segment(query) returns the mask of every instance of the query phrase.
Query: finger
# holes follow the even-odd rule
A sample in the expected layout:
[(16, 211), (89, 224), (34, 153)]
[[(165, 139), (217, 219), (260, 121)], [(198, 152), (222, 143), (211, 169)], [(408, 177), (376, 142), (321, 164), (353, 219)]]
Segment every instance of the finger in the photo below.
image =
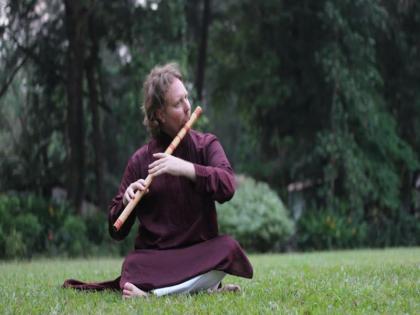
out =
[(144, 186), (146, 186), (146, 181), (144, 179), (140, 179), (138, 182)]
[(140, 183), (136, 182), (134, 183), (131, 184), (131, 185), (133, 192), (134, 192), (142, 188), (143, 187)]
[(164, 174), (166, 171), (166, 167), (162, 167), (158, 169), (151, 175), (155, 176), (158, 176)]
[(137, 190), (138, 190), (138, 189), (135, 184), (136, 183), (132, 183), (129, 187), (129, 192), (131, 199), (134, 198), (135, 195)]
[(155, 167), (149, 168), (148, 172), (150, 173), (148, 174), (152, 174), (157, 170), (157, 166), (153, 166)]
[(154, 167), (160, 163), (157, 163), (161, 161), (159, 160), (156, 161), (150, 164), (149, 165), (148, 167), (149, 169)]
[(149, 174), (155, 175), (157, 171), (158, 171), (163, 168), (164, 168), (164, 165), (162, 164), (158, 164), (160, 165), (157, 165), (154, 167), (150, 169), (149, 170)]
[(156, 171), (157, 171), (156, 167), (153, 168), (148, 170), (149, 175), (150, 175), (154, 176)]
[(168, 154), (164, 153), (155, 153), (152, 155), (156, 158), (160, 158), (158, 159), (164, 158), (168, 156)]
[(127, 193), (130, 201), (134, 196), (134, 192), (131, 188), (127, 190)]
[(124, 194), (123, 200), (123, 204), (125, 205), (130, 202), (129, 201), (127, 194)]
[(145, 185), (143, 185), (139, 183), (135, 185), (136, 189), (136, 193), (138, 191), (144, 191), (146, 189)]
[(162, 162), (163, 164), (165, 160), (162, 158), (159, 159), (155, 161), (150, 164), (149, 163), (149, 168), (154, 167), (161, 164)]
[(132, 199), (128, 193), (127, 191), (124, 196), (125, 202), (125, 204), (128, 204)]
[(149, 167), (149, 173), (151, 172), (155, 172), (156, 170), (160, 168), (162, 163), (159, 163), (152, 166), (151, 164)]
[(144, 187), (143, 190), (144, 191), (145, 189), (145, 193), (148, 193), (149, 191), (149, 189), (146, 185), (146, 183), (143, 179), (143, 183), (142, 181)]

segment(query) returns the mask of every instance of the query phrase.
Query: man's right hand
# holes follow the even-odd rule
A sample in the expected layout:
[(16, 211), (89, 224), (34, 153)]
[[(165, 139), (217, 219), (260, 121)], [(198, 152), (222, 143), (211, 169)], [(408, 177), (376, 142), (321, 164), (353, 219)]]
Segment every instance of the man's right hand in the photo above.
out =
[[(144, 179), (139, 179), (139, 180), (130, 184), (126, 190), (123, 197), (123, 203), (125, 207), (134, 197), (137, 190), (142, 191), (144, 191), (146, 187), (146, 183)], [(149, 191), (149, 189), (147, 189), (146, 193), (150, 192)]]

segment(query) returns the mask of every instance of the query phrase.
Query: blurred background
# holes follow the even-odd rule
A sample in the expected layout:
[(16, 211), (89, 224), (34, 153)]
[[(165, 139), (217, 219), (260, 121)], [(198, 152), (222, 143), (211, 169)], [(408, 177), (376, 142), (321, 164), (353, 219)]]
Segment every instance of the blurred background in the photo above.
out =
[(217, 134), (238, 176), (239, 188), (233, 201), (218, 206), (221, 231), (232, 234), (250, 251), (317, 250), (321, 249), (420, 245), (420, 2), (413, 0), (263, 0), (128, 0), (110, 1), (88, 0), (0, 0), (0, 258), (28, 258), (39, 255), (123, 255), (133, 246), (132, 239), (116, 245), (107, 234), (107, 205), (116, 193), (127, 160), (148, 138), (141, 115), (142, 82), (153, 66), (173, 61), (180, 63), (193, 105), (202, 105), (206, 116), (197, 124), (200, 130)]

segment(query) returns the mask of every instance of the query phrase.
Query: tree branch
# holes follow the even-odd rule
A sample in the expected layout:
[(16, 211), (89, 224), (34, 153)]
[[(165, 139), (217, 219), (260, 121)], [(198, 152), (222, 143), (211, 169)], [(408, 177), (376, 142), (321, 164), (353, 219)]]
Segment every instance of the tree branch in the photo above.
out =
[(6, 81), (6, 82), (2, 87), (0, 90), (0, 98), (5, 94), (8, 88), (12, 82), (15, 76), (19, 70), (24, 64), (27, 61), (28, 57), (29, 56), (25, 56), (15, 69), (13, 71), (11, 75)]

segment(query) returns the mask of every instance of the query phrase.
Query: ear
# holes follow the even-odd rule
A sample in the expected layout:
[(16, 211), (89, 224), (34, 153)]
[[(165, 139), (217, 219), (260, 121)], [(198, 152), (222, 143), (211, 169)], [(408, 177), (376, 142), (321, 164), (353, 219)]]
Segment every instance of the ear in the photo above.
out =
[(163, 109), (161, 108), (160, 108), (156, 110), (156, 117), (159, 122), (164, 123), (165, 123), (165, 114)]

